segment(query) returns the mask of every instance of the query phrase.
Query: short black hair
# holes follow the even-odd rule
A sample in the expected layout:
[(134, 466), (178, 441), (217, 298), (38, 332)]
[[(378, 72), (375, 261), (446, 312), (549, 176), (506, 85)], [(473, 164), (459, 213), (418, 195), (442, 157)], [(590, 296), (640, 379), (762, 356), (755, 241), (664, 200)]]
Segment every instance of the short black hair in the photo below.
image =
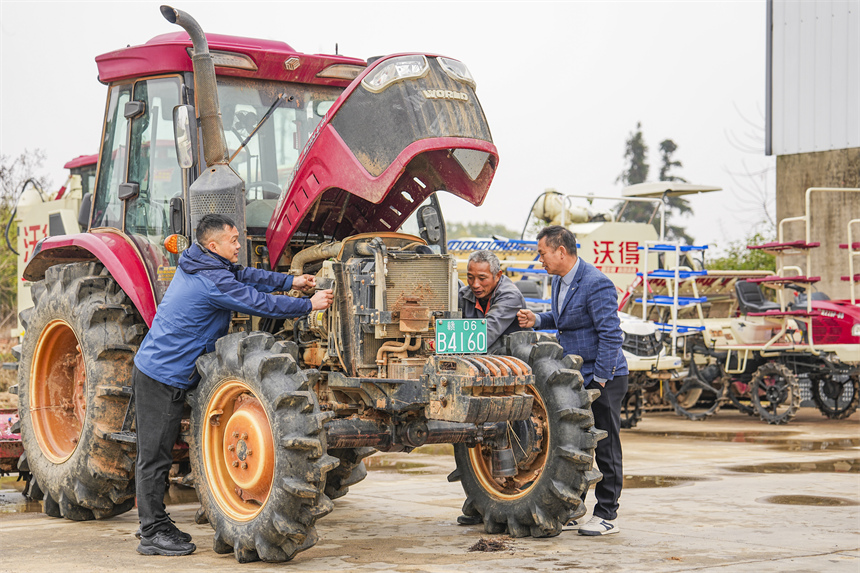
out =
[(576, 240), (575, 235), (567, 229), (558, 225), (544, 227), (537, 235), (537, 240), (545, 239), (546, 244), (550, 247), (554, 249), (564, 246), (568, 253), (575, 256), (577, 255)]
[(231, 228), (236, 227), (235, 223), (228, 217), (218, 214), (207, 214), (199, 221), (196, 230), (196, 240), (203, 247), (210, 240), (212, 235), (221, 231), (226, 227)]

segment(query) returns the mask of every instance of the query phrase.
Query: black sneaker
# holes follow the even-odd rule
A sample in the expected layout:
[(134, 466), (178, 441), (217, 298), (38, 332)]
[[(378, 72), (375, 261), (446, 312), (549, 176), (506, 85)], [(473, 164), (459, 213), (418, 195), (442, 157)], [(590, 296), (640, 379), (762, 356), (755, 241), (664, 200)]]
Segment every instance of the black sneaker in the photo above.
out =
[[(178, 538), (182, 541), (187, 543), (192, 541), (192, 536), (189, 534), (180, 530), (171, 524), (173, 531)], [(140, 525), (134, 534), (136, 539), (140, 540), (142, 535)]]
[(192, 554), (196, 549), (196, 545), (192, 543), (181, 540), (175, 532), (171, 531), (158, 531), (150, 537), (142, 537), (139, 545), (137, 548), (137, 552), (144, 555), (181, 556)]

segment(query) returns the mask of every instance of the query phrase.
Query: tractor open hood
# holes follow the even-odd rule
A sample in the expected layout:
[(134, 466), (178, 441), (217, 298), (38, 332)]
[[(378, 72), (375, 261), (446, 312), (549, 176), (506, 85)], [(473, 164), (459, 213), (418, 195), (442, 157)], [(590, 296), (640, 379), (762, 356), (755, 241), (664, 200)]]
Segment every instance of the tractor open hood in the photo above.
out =
[[(483, 202), (498, 164), (498, 155), (470, 76), (464, 66), (454, 60), (426, 54), (400, 54), (378, 59), (346, 89), (318, 126), (299, 158), (290, 181), (280, 198), (266, 235), (272, 261), (277, 261), (291, 240), (302, 241), (309, 237), (338, 239), (358, 233), (388, 232), (397, 230), (406, 218), (434, 191), (447, 191), (477, 206)], [(459, 77), (449, 69), (457, 65), (456, 71), (465, 70), (464, 77)]]

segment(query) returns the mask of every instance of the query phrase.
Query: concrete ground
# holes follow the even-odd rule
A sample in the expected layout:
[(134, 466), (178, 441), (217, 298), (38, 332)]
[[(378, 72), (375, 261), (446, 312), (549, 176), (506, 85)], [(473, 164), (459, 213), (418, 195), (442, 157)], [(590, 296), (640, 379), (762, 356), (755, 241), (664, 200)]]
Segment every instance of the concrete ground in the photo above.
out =
[[(31, 512), (5, 481), (0, 487), (0, 572), (86, 571), (99, 572), (158, 570), (183, 571), (399, 571), (422, 572), (467, 571), (602, 571), (860, 572), (860, 414), (841, 421), (826, 420), (815, 409), (803, 408), (797, 418), (785, 426), (772, 426), (728, 409), (703, 422), (691, 422), (669, 413), (648, 413), (636, 429), (623, 432), (626, 483), (619, 516), (620, 533), (594, 539), (566, 532), (552, 539), (511, 539), (484, 533), (482, 526), (466, 527), (455, 525), (464, 497), (460, 484), (447, 482), (445, 477), (454, 467), (453, 457), (440, 447), (413, 454), (378, 454), (370, 459), (369, 477), (336, 502), (334, 512), (317, 522), (320, 542), (288, 564), (237, 564), (232, 556), (212, 552), (212, 528), (192, 523), (197, 503), (178, 503), (168, 509), (180, 528), (192, 534), (199, 548), (194, 555), (180, 558), (144, 557), (135, 553), (136, 512), (105, 521), (74, 523)], [(504, 541), (507, 548), (498, 552), (472, 552), (468, 549), (481, 539)]]

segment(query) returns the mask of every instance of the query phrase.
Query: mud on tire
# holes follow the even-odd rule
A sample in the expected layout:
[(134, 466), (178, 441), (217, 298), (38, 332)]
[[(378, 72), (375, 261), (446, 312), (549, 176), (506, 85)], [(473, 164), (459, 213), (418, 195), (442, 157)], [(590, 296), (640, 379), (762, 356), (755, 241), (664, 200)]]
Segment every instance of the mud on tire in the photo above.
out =
[(18, 373), (21, 434), (29, 468), (45, 496), (46, 514), (76, 520), (108, 518), (127, 511), (134, 506), (134, 447), (110, 440), (108, 435), (121, 429), (129, 397), (121, 388), (130, 385), (133, 357), (146, 331), (145, 325), (126, 295), (100, 264), (91, 262), (61, 265), (48, 268), (44, 280), (32, 284), (34, 308), (22, 311), (21, 318), (26, 330)]
[(207, 518), (215, 531), (214, 552), (223, 554), (233, 552), (238, 562), (264, 561), (283, 562), (315, 544), (318, 538), (314, 527), (316, 520), (332, 511), (332, 503), (324, 493), (327, 474), (338, 465), (338, 459), (328, 455), (324, 425), (334, 414), (321, 412), (316, 395), (311, 388), (318, 374), (316, 370), (299, 370), (294, 357), (284, 345), (267, 333), (233, 333), (217, 341), (215, 352), (198, 358), (197, 367), (202, 377), (199, 387), (192, 393), (191, 458), (198, 494)]
[(529, 390), (535, 397), (532, 417), (524, 422), (511, 424), (509, 428), (520, 437), (513, 444), (519, 475), (503, 480), (493, 480), (489, 464), (490, 448), (486, 445), (469, 448), (463, 444), (454, 444), (457, 468), (449, 477), (449, 481), (460, 480), (467, 496), (462, 512), (468, 516), (482, 516), (486, 532), (492, 534), (505, 532), (514, 537), (546, 537), (558, 535), (568, 518), (581, 516), (586, 512), (580, 496), (603, 476), (594, 467), (594, 451), (598, 440), (605, 436), (605, 432), (594, 428), (594, 421), (590, 406), (597, 393), (583, 389), (583, 381), (579, 371), (581, 358), (573, 356), (564, 356), (561, 346), (551, 337), (533, 332), (517, 332), (505, 338), (506, 353), (530, 363), (536, 382)]

